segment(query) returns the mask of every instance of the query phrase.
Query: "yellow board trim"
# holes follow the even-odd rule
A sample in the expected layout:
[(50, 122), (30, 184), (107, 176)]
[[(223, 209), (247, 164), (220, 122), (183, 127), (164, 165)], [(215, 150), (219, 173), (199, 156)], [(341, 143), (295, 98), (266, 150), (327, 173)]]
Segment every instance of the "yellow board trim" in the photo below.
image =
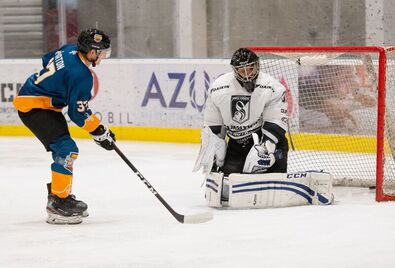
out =
[[(292, 134), (292, 140), (298, 150), (330, 151), (341, 152), (364, 153), (376, 153), (376, 137), (360, 136), (338, 135), (325, 134), (305, 133), (299, 133), (297, 134)], [(311, 142), (316, 141), (318, 142)]]
[[(364, 153), (376, 154), (376, 141), (375, 137), (358, 136), (336, 135), (326, 134), (296, 133), (292, 135), (292, 140), (295, 146), (299, 150), (330, 151), (341, 152)], [(111, 126), (111, 129), (116, 135), (117, 140), (159, 141), (163, 142), (186, 143), (200, 143), (200, 129), (172, 128), (146, 127), (139, 127)], [(0, 136), (30, 136), (34, 135), (24, 126), (6, 125), (0, 125)], [(73, 138), (91, 138), (89, 134), (84, 130), (76, 126), (71, 126), (70, 131)], [(385, 149), (386, 153), (391, 153), (387, 142), (385, 142)], [(313, 143), (312, 141), (319, 139), (319, 142)]]
[[(200, 143), (200, 129), (169, 128), (149, 127), (124, 127), (110, 126), (111, 129), (116, 135), (117, 140), (128, 140), (151, 141), (173, 142), (178, 143)], [(21, 125), (0, 125), (0, 136), (33, 136), (29, 129)], [(72, 138), (91, 138), (88, 132), (81, 128), (76, 126), (71, 126), (69, 127)]]

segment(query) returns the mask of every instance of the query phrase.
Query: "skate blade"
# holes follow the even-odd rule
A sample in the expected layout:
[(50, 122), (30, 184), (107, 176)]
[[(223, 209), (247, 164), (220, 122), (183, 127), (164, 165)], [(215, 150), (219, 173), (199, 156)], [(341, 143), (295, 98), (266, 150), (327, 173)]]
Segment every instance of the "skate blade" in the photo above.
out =
[(65, 224), (78, 224), (82, 223), (82, 220), (81, 216), (71, 216), (67, 217), (56, 214), (48, 213), (47, 219), (46, 222), (50, 224), (64, 225)]

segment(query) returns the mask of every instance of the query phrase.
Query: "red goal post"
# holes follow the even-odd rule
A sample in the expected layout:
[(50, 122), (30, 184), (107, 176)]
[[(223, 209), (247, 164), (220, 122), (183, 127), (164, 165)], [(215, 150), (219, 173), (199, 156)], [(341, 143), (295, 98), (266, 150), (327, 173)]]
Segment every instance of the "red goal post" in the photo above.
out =
[(369, 46), (367, 47), (248, 47), (259, 55), (262, 71), (270, 74), (276, 78), (285, 86), (288, 104), (289, 124), (288, 138), (290, 145), (288, 171), (322, 170), (331, 173), (334, 177), (334, 184), (342, 186), (367, 186), (376, 188), (376, 201), (395, 200), (395, 59), (394, 48)]

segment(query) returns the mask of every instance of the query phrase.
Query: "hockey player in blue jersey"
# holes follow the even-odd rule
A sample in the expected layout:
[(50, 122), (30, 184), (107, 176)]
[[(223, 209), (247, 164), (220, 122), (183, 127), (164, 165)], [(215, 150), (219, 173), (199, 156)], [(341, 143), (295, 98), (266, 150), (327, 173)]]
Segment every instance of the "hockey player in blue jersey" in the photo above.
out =
[(43, 68), (39, 73), (31, 75), (26, 81), (14, 101), (14, 106), (18, 111), (19, 116), (23, 122), (43, 144), (47, 150), (52, 152), (53, 163), (51, 164), (52, 182), (48, 184), (47, 222), (53, 224), (76, 224), (82, 222), (82, 217), (87, 216), (87, 204), (79, 200), (72, 194), (73, 163), (78, 155), (78, 148), (70, 135), (66, 120), (62, 113), (63, 107), (68, 107), (68, 114), (71, 120), (77, 125), (90, 133), (96, 143), (108, 150), (112, 150), (115, 140), (115, 136), (111, 130), (101, 124), (100, 120), (94, 115), (88, 106), (88, 102), (91, 98), (91, 91), (93, 84), (93, 78), (89, 68), (100, 64), (101, 60), (109, 57), (111, 53), (110, 39), (103, 31), (93, 28), (89, 28), (80, 33), (77, 44), (68, 44), (46, 54), (42, 58)]

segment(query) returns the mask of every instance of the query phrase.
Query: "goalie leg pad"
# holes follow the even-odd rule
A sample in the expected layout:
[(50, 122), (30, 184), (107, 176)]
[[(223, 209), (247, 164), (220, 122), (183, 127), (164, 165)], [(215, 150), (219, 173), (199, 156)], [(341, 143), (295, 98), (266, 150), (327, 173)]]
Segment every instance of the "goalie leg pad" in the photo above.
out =
[(327, 173), (304, 172), (298, 173), (287, 173), (251, 174), (230, 174), (229, 179), (229, 197), (228, 206), (232, 208), (263, 208), (284, 207), (306, 205), (327, 205), (331, 204), (333, 200), (332, 185), (332, 179), (331, 175)]
[(222, 207), (221, 202), (222, 191), (223, 185), (223, 177), (224, 177), (223, 173), (210, 172), (207, 176), (206, 179), (205, 198), (208, 206), (211, 207)]

